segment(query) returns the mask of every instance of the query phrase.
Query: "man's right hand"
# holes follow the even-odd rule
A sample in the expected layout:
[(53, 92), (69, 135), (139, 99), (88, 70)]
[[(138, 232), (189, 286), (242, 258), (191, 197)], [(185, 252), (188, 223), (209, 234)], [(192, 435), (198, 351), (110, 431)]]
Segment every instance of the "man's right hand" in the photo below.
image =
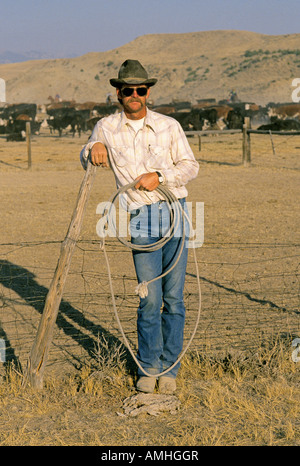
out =
[(93, 146), (90, 152), (90, 156), (91, 162), (94, 165), (98, 166), (109, 167), (107, 150), (103, 143), (98, 142), (93, 145)]

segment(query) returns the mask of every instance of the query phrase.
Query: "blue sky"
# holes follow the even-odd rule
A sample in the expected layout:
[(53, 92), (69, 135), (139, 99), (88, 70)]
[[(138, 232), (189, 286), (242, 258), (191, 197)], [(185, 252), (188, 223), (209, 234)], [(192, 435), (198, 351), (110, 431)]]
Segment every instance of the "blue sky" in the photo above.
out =
[(179, 33), (223, 29), (245, 30), (274, 35), (281, 34), (300, 33), (300, 0), (157, 0), (0, 0), (0, 53), (7, 50), (19, 53), (35, 50), (61, 57), (84, 54), (93, 51), (106, 51), (123, 45), (142, 35), (156, 33)]

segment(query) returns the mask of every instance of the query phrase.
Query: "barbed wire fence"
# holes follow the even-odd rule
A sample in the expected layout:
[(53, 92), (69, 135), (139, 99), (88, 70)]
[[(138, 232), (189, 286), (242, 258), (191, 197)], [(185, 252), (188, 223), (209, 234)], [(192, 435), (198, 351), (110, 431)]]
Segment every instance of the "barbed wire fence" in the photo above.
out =
[[(251, 155), (251, 165), (258, 167), (277, 169), (300, 170), (300, 137), (299, 132), (295, 131), (285, 132), (259, 132), (249, 129), (248, 131), (251, 136), (249, 140)], [(207, 164), (238, 166), (243, 164), (243, 149), (242, 144), (243, 134), (243, 130), (227, 130), (211, 131), (208, 130), (204, 131), (185, 131), (186, 134), (198, 153), (197, 160)], [(30, 154), (30, 161), (26, 153), (25, 143), (11, 143), (11, 147), (19, 147), (23, 144), (23, 151), (22, 158), (19, 158), (17, 163), (12, 163), (11, 158), (9, 154), (2, 154), (0, 162), (4, 166), (22, 169), (30, 168), (32, 163)], [(51, 137), (42, 132), (42, 134), (30, 136), (36, 142), (40, 142), (46, 137)], [(64, 135), (64, 141), (69, 139)], [(226, 145), (226, 150), (224, 150), (224, 142)]]
[[(299, 243), (288, 242), (282, 243), (206, 243), (197, 251), (202, 297), (200, 324), (190, 349), (213, 355), (244, 351), (261, 347), (279, 336), (290, 340), (300, 336), (299, 261)], [(99, 239), (81, 239), (77, 242), (56, 323), (48, 364), (60, 372), (65, 367), (79, 367), (83, 364), (93, 363), (99, 339), (104, 338), (114, 345), (122, 343), (120, 333), (113, 313), (107, 273), (104, 258), (99, 246)], [(24, 368), (35, 338), (46, 298), (59, 255), (61, 241), (39, 241), (41, 242), (0, 244), (0, 358)], [(138, 306), (138, 298), (134, 292), (136, 281), (131, 255), (113, 238), (106, 242), (112, 270), (114, 287), (118, 310), (127, 338), (136, 350), (137, 345), (136, 332), (136, 310)], [(251, 134), (252, 165), (277, 170), (299, 170), (300, 136), (293, 136)], [(241, 134), (236, 134), (203, 136), (198, 159), (202, 163), (241, 165)], [(198, 296), (195, 269), (190, 258), (187, 271), (185, 297), (187, 312), (185, 338), (186, 342), (193, 330), (198, 310)], [(224, 141), (228, 149), (224, 153)]]
[[(249, 149), (251, 153), (249, 166), (261, 167), (275, 169), (300, 170), (300, 137), (299, 132), (274, 132), (247, 130)], [(209, 131), (187, 132), (195, 145), (195, 147), (200, 149), (197, 160), (206, 164), (237, 166), (243, 164), (242, 134), (241, 130), (231, 131), (222, 130), (224, 131)], [(197, 137), (201, 139), (201, 143), (197, 142)], [(226, 151), (224, 151), (224, 144), (226, 144)]]
[[(299, 244), (287, 242), (283, 244), (261, 243), (242, 244), (216, 243), (206, 244), (197, 250), (197, 259), (200, 276), (202, 301), (200, 323), (190, 349), (212, 355), (240, 352), (261, 347), (277, 336), (292, 339), (300, 335), (299, 262)], [(113, 312), (107, 272), (103, 255), (98, 240), (81, 239), (77, 242), (56, 323), (48, 364), (61, 372), (63, 368), (79, 367), (83, 364), (93, 364), (99, 339), (104, 339), (114, 345), (122, 345), (120, 332)], [(1, 260), (0, 265), (0, 338), (5, 344), (6, 362), (12, 361), (21, 368), (25, 365), (35, 337), (60, 248), (61, 242), (0, 243)], [(110, 262), (117, 308), (126, 336), (135, 351), (137, 346), (136, 331), (136, 312), (138, 305), (138, 298), (135, 293), (136, 280), (131, 255), (114, 237), (105, 242)], [(185, 292), (186, 316), (185, 340), (188, 340), (193, 331), (198, 311), (198, 295), (195, 266), (190, 256), (187, 271)], [(32, 263), (32, 249), (48, 259), (49, 263)], [(22, 261), (16, 259), (22, 250)]]

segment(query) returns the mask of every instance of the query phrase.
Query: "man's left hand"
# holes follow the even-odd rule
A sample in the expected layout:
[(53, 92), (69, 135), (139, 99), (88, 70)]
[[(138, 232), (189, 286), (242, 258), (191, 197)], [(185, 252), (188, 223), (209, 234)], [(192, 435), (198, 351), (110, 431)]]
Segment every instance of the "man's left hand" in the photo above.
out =
[(141, 175), (137, 178), (137, 182), (135, 186), (135, 188), (141, 190), (152, 191), (156, 189), (159, 185), (159, 181), (157, 172), (153, 172), (151, 173), (146, 173)]

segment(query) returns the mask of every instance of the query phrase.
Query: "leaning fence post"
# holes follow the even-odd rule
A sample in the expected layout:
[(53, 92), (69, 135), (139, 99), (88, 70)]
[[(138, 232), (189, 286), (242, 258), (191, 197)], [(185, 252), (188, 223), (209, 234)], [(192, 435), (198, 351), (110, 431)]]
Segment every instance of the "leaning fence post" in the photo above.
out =
[(26, 374), (24, 378), (24, 383), (29, 382), (35, 388), (43, 388), (43, 374), (47, 362), (49, 349), (58, 312), (64, 287), (68, 273), (73, 251), (80, 233), (86, 205), (91, 189), (96, 167), (88, 161), (88, 166), (80, 188), (76, 204), (66, 237), (62, 244), (60, 254), (55, 272), (46, 298), (43, 312), (35, 339), (28, 360)]

